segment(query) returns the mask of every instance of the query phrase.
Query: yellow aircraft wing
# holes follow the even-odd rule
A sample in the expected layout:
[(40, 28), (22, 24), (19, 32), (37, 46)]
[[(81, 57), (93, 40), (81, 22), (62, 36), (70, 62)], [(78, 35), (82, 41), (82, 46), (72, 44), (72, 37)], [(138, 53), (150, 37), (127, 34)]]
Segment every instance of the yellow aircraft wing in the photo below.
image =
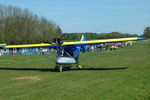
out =
[[(105, 39), (97, 40), (83, 41), (68, 42), (63, 42), (62, 46), (73, 45), (79, 46), (96, 44), (107, 43), (119, 42), (128, 41), (134, 41), (141, 40), (145, 40), (145, 38), (137, 37), (133, 37), (129, 38), (125, 38), (111, 39)], [(6, 45), (5, 48), (23, 48), (38, 47), (55, 47), (56, 46), (55, 43), (44, 43), (40, 44), (33, 44), (19, 45)]]

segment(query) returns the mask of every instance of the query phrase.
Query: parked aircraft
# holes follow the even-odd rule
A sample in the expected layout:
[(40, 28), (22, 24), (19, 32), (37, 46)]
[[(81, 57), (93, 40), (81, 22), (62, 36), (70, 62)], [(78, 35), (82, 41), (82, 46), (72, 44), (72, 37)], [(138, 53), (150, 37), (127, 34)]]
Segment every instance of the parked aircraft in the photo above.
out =
[(55, 62), (56, 64), (55, 69), (60, 72), (63, 71), (64, 68), (67, 67), (75, 66), (81, 69), (82, 68), (79, 61), (79, 57), (80, 51), (84, 51), (83, 52), (87, 51), (87, 46), (97, 45), (107, 43), (115, 43), (128, 41), (132, 41), (145, 40), (145, 38), (137, 37), (125, 38), (109, 39), (93, 40), (89, 40), (87, 41), (85, 36), (82, 36), (81, 40), (80, 41), (70, 42), (63, 42), (61, 38), (54, 39), (54, 43), (49, 43), (35, 44), (19, 45), (6, 45), (5, 48), (26, 48), (43, 47), (53, 47), (57, 49), (57, 57)]

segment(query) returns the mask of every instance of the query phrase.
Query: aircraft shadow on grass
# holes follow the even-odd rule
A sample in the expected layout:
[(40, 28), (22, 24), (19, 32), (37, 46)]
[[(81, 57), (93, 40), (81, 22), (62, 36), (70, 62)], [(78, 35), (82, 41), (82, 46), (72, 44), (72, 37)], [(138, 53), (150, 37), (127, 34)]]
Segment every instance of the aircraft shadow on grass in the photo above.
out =
[[(0, 70), (10, 70), (23, 71), (35, 71), (48, 72), (56, 72), (54, 68), (44, 68), (46, 69), (42, 68), (0, 68)], [(100, 70), (98, 71), (109, 70), (124, 70), (128, 69), (128, 67), (125, 67), (121, 68), (84, 68), (80, 69), (76, 68), (77, 69), (67, 69), (63, 71), (79, 71), (86, 70), (96, 71)]]

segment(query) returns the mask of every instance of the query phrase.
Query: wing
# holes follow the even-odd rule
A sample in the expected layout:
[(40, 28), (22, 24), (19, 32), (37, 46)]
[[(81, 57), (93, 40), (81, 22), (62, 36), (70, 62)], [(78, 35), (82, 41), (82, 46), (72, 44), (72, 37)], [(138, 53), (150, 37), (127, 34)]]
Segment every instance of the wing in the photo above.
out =
[[(137, 37), (134, 37), (130, 38), (125, 38), (111, 39), (107, 39), (97, 40), (83, 41), (69, 42), (63, 42), (62, 46), (66, 46), (73, 45), (78, 46), (91, 45), (95, 45), (105, 43), (110, 43), (119, 42), (128, 41), (132, 41), (145, 40), (145, 38)], [(41, 44), (34, 44), (20, 45), (7, 45), (3, 48), (27, 48), (42, 47), (56, 47), (55, 43), (43, 43)]]
[(69, 42), (64, 42), (63, 45), (73, 45), (80, 46), (89, 45), (93, 45), (105, 43), (109, 43), (120, 42), (128, 41), (132, 41), (145, 40), (145, 38), (137, 37), (134, 37), (130, 38), (125, 38), (111, 39), (107, 39), (95, 40), (87, 41), (83, 41)]
[(55, 47), (55, 43), (42, 43), (40, 44), (33, 44), (19, 45), (7, 45), (3, 48), (28, 48), (41, 47)]

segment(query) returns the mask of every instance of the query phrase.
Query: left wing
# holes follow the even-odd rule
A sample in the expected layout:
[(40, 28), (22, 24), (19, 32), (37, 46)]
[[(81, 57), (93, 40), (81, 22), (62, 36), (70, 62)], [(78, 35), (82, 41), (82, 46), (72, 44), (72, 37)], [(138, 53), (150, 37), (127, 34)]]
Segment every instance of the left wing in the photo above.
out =
[[(91, 45), (95, 45), (105, 43), (112, 43), (117, 42), (132, 41), (145, 40), (145, 38), (137, 37), (132, 37), (130, 38), (125, 38), (111, 39), (107, 39), (97, 40), (83, 41), (69, 42), (63, 42), (61, 46), (66, 46), (73, 45), (78, 46)], [(34, 44), (20, 45), (7, 45), (3, 47), (5, 48), (27, 48), (42, 47), (56, 47), (56, 44), (54, 43), (43, 43), (41, 44)]]

